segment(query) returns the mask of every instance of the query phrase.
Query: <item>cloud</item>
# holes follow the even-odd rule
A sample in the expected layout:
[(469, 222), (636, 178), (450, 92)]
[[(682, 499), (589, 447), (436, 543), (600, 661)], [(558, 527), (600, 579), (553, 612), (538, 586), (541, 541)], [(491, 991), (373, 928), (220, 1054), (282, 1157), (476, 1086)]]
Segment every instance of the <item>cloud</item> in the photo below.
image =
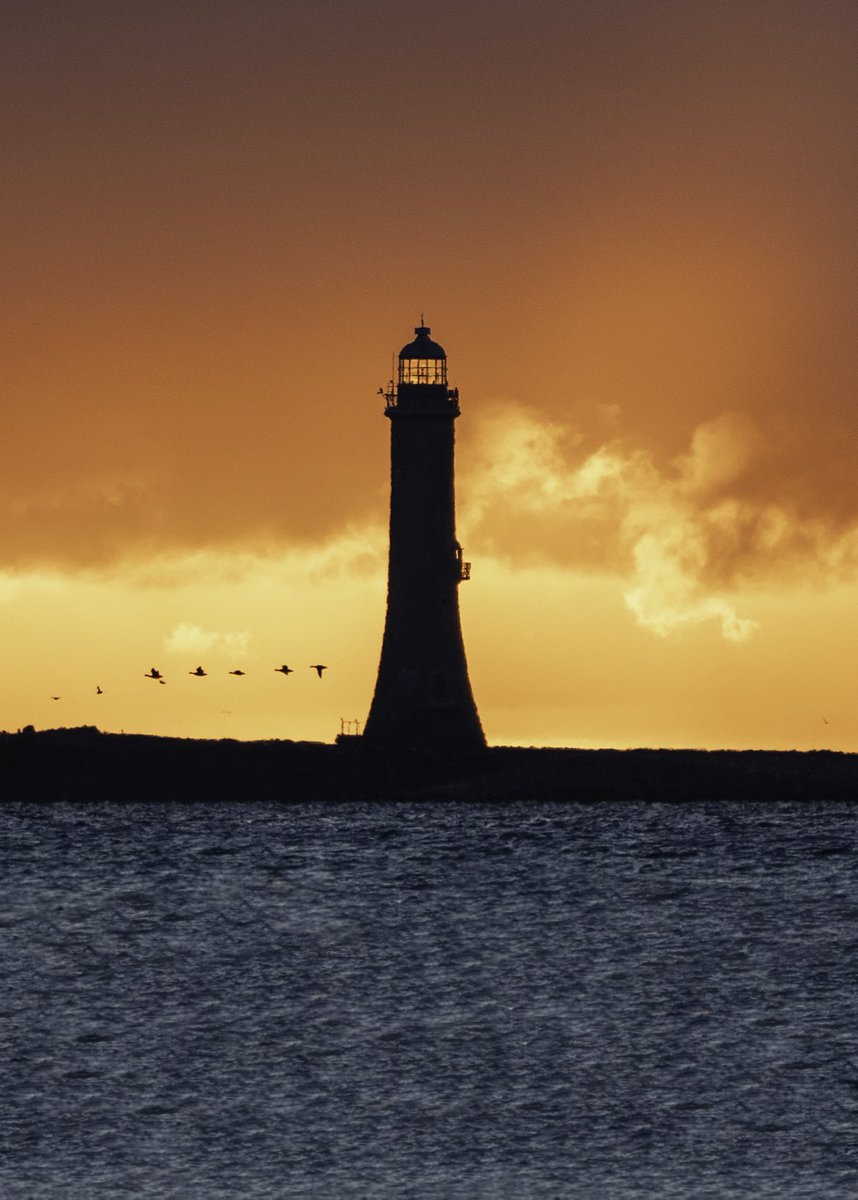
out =
[(479, 428), (471, 466), (462, 483), (462, 524), (475, 548), (522, 561), (554, 561), (565, 565), (614, 572), (622, 581), (624, 600), (641, 626), (660, 636), (713, 620), (726, 640), (743, 641), (752, 634), (756, 623), (738, 611), (736, 595), (751, 586), (797, 576), (818, 584), (854, 577), (858, 563), (858, 524), (841, 528), (814, 515), (804, 515), (780, 497), (770, 498), (759, 482), (765, 475), (765, 432), (745, 414), (726, 412), (693, 428), (687, 450), (662, 464), (651, 453), (616, 440), (588, 450), (583, 431), (547, 420), (521, 407), (503, 406)]
[(140, 474), (99, 473), (58, 485), (54, 484), (46, 488), (35, 489), (28, 495), (14, 495), (7, 497), (4, 507), (12, 518), (23, 519), (34, 515), (67, 511), (76, 515), (93, 511), (137, 507), (150, 488), (150, 483)]
[(164, 642), (165, 649), (170, 652), (195, 654), (204, 653), (215, 648), (234, 654), (246, 654), (251, 637), (249, 631), (233, 632), (220, 632), (205, 630), (199, 626), (191, 623), (182, 623), (175, 627), (170, 634), (165, 637)]
[(624, 600), (642, 627), (660, 636), (665, 637), (685, 627), (712, 620), (720, 621), (721, 633), (726, 640), (743, 641), (758, 627), (755, 621), (738, 616), (733, 604), (722, 596), (706, 595), (701, 587), (699, 570), (705, 553), (705, 544), (693, 527), (678, 525), (672, 530), (665, 529), (644, 534), (633, 544), (634, 585), (624, 593)]
[(738, 480), (749, 467), (762, 440), (756, 427), (750, 419), (742, 414), (726, 413), (693, 429), (689, 453), (676, 457), (676, 465), (679, 472), (681, 489), (690, 495), (710, 495)]
[(368, 521), (364, 526), (349, 525), (336, 535), (317, 542), (282, 543), (273, 539), (239, 546), (229, 545), (197, 549), (181, 553), (159, 551), (143, 558), (121, 559), (116, 570), (133, 578), (137, 587), (162, 589), (183, 587), (201, 579), (221, 583), (238, 582), (249, 578), (264, 577), (282, 588), (304, 588), (309, 584), (364, 578), (382, 571), (387, 547), (387, 533), (383, 526)]

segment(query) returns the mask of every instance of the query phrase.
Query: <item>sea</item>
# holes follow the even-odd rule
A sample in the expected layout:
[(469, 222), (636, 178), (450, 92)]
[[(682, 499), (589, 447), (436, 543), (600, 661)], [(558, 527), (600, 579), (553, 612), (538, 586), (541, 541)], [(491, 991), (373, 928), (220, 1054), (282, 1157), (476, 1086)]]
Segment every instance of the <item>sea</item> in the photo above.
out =
[(466, 800), (410, 803), (121, 802), (3, 805), (0, 923), (0, 1195), (5, 1200), (344, 1198), (479, 1200), (855, 1197), (858, 1193), (858, 808), (835, 802), (470, 803)]

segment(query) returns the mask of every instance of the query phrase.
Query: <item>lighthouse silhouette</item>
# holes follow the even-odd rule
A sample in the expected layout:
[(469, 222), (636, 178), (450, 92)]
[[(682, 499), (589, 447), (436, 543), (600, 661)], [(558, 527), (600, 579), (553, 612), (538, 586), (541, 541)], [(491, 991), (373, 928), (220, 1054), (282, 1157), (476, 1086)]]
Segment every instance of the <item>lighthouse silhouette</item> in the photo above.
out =
[(415, 330), (416, 337), (399, 352), (397, 378), (383, 394), (386, 401), (385, 414), (391, 422), (391, 479), (389, 564), (386, 620), (375, 692), (363, 736), (366, 741), (398, 746), (479, 747), (486, 745), (470, 683), (460, 621), (458, 588), (471, 574), (455, 532), (454, 422), (460, 414), (458, 390), (448, 388), (446, 352), (430, 336), (431, 330), (422, 323)]

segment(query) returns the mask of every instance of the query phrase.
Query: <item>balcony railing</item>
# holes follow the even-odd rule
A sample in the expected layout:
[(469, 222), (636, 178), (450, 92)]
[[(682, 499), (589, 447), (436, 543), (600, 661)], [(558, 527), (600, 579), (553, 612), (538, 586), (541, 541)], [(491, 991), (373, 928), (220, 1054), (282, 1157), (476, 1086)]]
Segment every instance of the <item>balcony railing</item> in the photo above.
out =
[[(388, 413), (397, 408), (399, 402), (398, 393), (398, 386), (390, 382), (386, 388), (379, 388), (377, 394), (385, 399), (385, 412)], [(446, 395), (446, 402), (448, 407), (454, 410), (457, 416), (459, 410), (458, 406), (459, 396), (458, 388), (448, 388)], [(409, 393), (409, 410), (414, 406), (415, 412), (419, 410), (414, 403), (414, 393)], [(427, 411), (435, 410), (439, 402), (435, 396)]]

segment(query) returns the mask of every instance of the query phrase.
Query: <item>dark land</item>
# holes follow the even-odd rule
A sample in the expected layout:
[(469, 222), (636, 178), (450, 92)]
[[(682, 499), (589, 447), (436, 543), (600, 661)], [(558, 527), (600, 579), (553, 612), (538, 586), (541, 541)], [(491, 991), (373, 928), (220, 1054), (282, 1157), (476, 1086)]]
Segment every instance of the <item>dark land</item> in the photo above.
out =
[(383, 750), (363, 745), (359, 738), (344, 738), (336, 745), (303, 742), (172, 739), (152, 736), (103, 733), (94, 727), (0, 733), (0, 798), (36, 802), (71, 801), (278, 801), (283, 803), (365, 801), (571, 802), (576, 803), (631, 802), (691, 803), (705, 801), (851, 801), (858, 798), (858, 755), (826, 751), (582, 750), (496, 747), (477, 751), (410, 749)]

